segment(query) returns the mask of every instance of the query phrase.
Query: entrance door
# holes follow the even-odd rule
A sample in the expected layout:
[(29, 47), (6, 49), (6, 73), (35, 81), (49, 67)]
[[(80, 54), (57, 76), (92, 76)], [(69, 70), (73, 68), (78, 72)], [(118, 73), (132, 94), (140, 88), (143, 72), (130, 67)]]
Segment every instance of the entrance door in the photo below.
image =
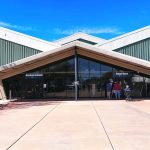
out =
[(99, 79), (93, 78), (80, 78), (79, 83), (79, 97), (96, 97), (94, 98), (99, 97), (104, 97), (105, 95), (103, 93), (103, 88)]
[(31, 99), (38, 98), (43, 98), (43, 79), (27, 79), (25, 85), (25, 98), (33, 98)]
[(57, 97), (60, 98), (58, 97), (62, 98), (66, 97), (66, 91), (65, 82), (65, 78), (60, 76), (61, 77), (56, 77), (55, 80), (55, 97)]
[(45, 90), (45, 95), (44, 93), (45, 98), (74, 98), (74, 84), (73, 86), (74, 78), (74, 73), (70, 74), (71, 73), (65, 74), (67, 73), (57, 73), (53, 74), (45, 74), (44, 77), (44, 82), (47, 86)]
[(90, 94), (90, 97), (103, 97), (103, 92), (102, 94), (103, 88), (99, 79), (100, 78), (93, 77), (95, 78), (91, 78), (89, 81), (89, 88), (90, 92), (89, 90)]

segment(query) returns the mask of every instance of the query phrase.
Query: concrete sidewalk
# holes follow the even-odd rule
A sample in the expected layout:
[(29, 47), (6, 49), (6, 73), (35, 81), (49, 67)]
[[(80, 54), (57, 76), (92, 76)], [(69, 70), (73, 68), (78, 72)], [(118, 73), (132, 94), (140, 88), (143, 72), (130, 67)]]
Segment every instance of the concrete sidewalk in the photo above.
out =
[(27, 149), (36, 150), (149, 150), (150, 144), (150, 101), (145, 101), (132, 102), (118, 101), (83, 101), (53, 102), (49, 101), (33, 102), (13, 102), (4, 109), (0, 111), (0, 150), (4, 150), (8, 149), (13, 150), (29, 150)]

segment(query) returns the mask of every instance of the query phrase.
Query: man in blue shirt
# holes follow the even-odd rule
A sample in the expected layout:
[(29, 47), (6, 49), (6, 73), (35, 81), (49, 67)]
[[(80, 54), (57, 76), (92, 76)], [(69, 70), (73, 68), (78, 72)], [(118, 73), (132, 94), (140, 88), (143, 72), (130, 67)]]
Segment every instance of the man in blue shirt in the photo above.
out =
[(107, 94), (107, 98), (110, 99), (111, 98), (112, 90), (112, 85), (113, 81), (111, 79), (106, 85)]

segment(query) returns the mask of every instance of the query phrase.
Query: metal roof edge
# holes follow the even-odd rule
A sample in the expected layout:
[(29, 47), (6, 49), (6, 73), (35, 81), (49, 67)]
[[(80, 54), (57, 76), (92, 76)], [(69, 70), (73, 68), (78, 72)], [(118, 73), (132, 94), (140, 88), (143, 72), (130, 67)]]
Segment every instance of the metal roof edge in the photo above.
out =
[[(104, 49), (105, 45), (109, 45), (110, 44), (112, 48), (113, 43), (118, 42), (117, 45), (121, 44), (120, 45), (120, 47), (118, 45), (118, 48), (128, 45), (142, 40), (147, 38), (150, 37), (150, 35), (148, 34), (146, 35), (145, 33), (145, 36), (138, 37), (136, 40), (136, 38), (132, 38), (131, 37), (129, 41), (128, 39), (126, 40), (124, 39), (127, 38), (128, 38), (132, 36), (134, 36), (143, 32), (150, 30), (150, 25), (130, 32), (124, 34), (120, 36), (118, 36), (109, 40), (108, 40), (105, 42), (101, 44), (97, 44), (94, 46), (99, 47), (103, 47)], [(121, 40), (123, 41), (123, 40), (127, 42), (125, 43), (127, 44), (123, 44), (120, 42)]]
[(108, 40), (104, 39), (91, 35), (81, 32), (78, 32), (76, 33), (63, 38), (59, 39), (55, 41), (53, 41), (54, 43), (63, 44), (70, 42), (73, 42), (71, 41), (76, 40), (80, 38), (83, 39), (88, 40), (92, 42), (100, 43), (101, 42), (102, 43), (107, 41)]
[[(55, 43), (40, 39), (29, 35), (25, 34), (9, 29), (5, 28), (0, 26), (0, 32), (2, 32), (2, 34), (0, 34), (0, 38), (5, 40), (9, 40), (8, 41), (23, 45), (24, 46), (25, 46), (38, 49), (37, 47), (38, 46), (33, 46), (35, 45), (38, 43), (39, 44), (41, 44), (47, 47), (50, 46), (53, 48), (55, 47), (59, 47), (61, 46)], [(36, 41), (36, 44), (31, 44), (29, 44), (33, 42), (35, 43)], [(39, 49), (40, 51), (41, 49), (41, 48)], [(13, 38), (14, 37), (16, 38)]]

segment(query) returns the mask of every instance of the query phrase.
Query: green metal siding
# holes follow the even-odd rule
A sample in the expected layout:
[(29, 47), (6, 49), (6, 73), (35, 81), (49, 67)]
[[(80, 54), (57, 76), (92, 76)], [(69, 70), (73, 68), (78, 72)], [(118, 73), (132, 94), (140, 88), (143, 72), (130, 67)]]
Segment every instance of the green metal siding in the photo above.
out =
[(28, 47), (18, 44), (2, 39), (0, 39), (0, 66), (13, 62), (18, 60), (29, 56), (34, 55), (41, 52), (41, 51)]
[(120, 53), (121, 53), (135, 57), (145, 60), (150, 61), (150, 38), (146, 39), (132, 44), (126, 46), (115, 50), (113, 51), (116, 51)]

